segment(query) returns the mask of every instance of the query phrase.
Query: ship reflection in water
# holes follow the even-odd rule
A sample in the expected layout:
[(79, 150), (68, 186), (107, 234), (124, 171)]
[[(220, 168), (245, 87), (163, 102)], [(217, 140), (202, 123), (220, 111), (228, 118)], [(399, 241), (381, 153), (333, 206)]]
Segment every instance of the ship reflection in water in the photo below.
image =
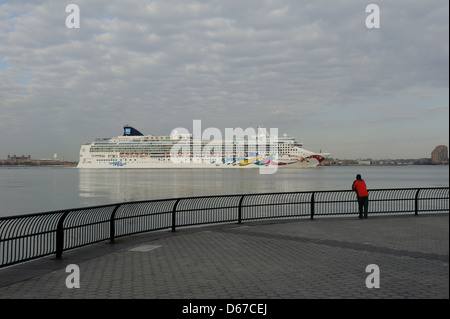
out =
[(349, 189), (356, 173), (362, 174), (367, 183), (369, 189), (386, 188), (431, 187), (448, 187), (448, 166), (422, 166), (413, 165), (400, 167), (388, 166), (358, 167), (352, 166), (332, 167), (320, 166), (310, 169), (280, 169), (274, 174), (267, 175), (259, 174), (259, 170), (245, 169), (144, 169), (117, 170), (105, 169), (77, 169), (79, 180), (79, 197), (82, 202), (82, 206), (91, 206), (123, 202), (196, 196), (282, 192), (341, 190)]
[[(311, 170), (293, 169), (280, 170), (274, 174), (269, 175), (259, 174), (258, 170), (201, 169), (143, 169), (121, 170), (99, 169), (79, 169), (79, 185), (80, 197), (86, 200), (85, 204), (91, 206), (109, 203), (144, 200), (214, 195), (277, 192), (302, 191), (309, 191), (313, 189), (324, 189), (328, 186), (319, 177), (324, 168), (315, 168)], [(314, 170), (315, 174), (307, 173)]]

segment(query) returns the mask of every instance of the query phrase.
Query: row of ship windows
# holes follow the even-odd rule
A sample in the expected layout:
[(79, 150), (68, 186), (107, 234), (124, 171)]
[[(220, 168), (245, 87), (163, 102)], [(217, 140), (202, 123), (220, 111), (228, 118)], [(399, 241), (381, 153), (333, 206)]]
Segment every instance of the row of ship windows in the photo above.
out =
[[(107, 159), (104, 155), (100, 155), (98, 156), (94, 156), (94, 158), (98, 161), (102, 161), (121, 160), (119, 161), (126, 160), (132, 160), (136, 161), (138, 159), (165, 159), (170, 159), (173, 157), (169, 156), (162, 156), (142, 157), (125, 157), (118, 158), (116, 157), (109, 157), (109, 155)], [(191, 158), (194, 156), (182, 156), (182, 154), (178, 154), (180, 155), (175, 157), (176, 158)], [(226, 155), (222, 154), (221, 158), (225, 157), (228, 158), (235, 157), (232, 155)], [(207, 156), (209, 157), (204, 157), (207, 158), (216, 158), (213, 156)], [(283, 155), (281, 152), (280, 156)]]
[[(157, 158), (152, 158), (152, 161), (146, 160), (148, 161), (144, 161), (140, 160), (139, 163), (157, 162), (160, 161), (171, 161), (171, 159), (169, 158), (163, 158), (155, 159)], [(97, 162), (110, 162), (113, 160), (111, 159), (96, 159)], [(127, 159), (126, 162), (136, 162), (139, 160), (137, 159)], [(121, 159), (118, 161), (122, 162), (123, 160)]]
[[(120, 162), (136, 162), (141, 163), (164, 162), (168, 162), (172, 161), (172, 158), (168, 157), (161, 157), (157, 158), (153, 157), (153, 158), (144, 159), (140, 158), (117, 159), (107, 158), (95, 158), (94, 160), (97, 162), (109, 162), (113, 161)], [(218, 159), (214, 158), (206, 158), (202, 160), (205, 161), (209, 162), (219, 160), (221, 160), (221, 158)], [(187, 158), (177, 158), (180, 160), (192, 160), (192, 157), (191, 159)], [(86, 158), (84, 161), (86, 162)]]
[[(123, 148), (119, 149), (111, 148), (98, 148), (92, 147), (89, 151), (93, 153), (102, 152), (107, 152), (134, 153), (146, 153), (169, 152), (173, 149), (169, 147), (167, 148), (157, 148), (155, 147), (150, 149), (142, 148), (141, 149), (131, 148), (127, 149)], [(279, 150), (277, 151), (289, 151), (294, 152), (297, 150), (292, 148), (286, 147), (281, 147), (277, 149)], [(259, 149), (255, 148), (244, 148), (244, 151), (256, 151)], [(176, 149), (180, 152), (184, 151), (181, 147), (180, 149)], [(210, 150), (213, 151), (215, 150), (214, 147), (211, 147)], [(233, 151), (235, 150), (234, 148)]]

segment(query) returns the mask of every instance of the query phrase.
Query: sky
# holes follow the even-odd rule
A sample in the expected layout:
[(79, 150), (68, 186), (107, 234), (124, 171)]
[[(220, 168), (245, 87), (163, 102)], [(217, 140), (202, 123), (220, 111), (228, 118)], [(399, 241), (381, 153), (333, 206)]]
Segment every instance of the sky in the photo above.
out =
[[(30, 155), (34, 159), (58, 157), (77, 162), (81, 145), (99, 137), (115, 137), (123, 134), (123, 125), (129, 124), (145, 134), (168, 135), (173, 129), (181, 127), (193, 132), (193, 120), (201, 120), (202, 128), (247, 128), (261, 126), (294, 136), (307, 150), (327, 152), (340, 159), (430, 158), (435, 145), (449, 145), (449, 2), (444, 0), (412, 1), (367, 1), (229, 0), (225, 1), (175, 0), (151, 1), (136, 0), (0, 1), (0, 160), (12, 155)], [(65, 19), (74, 13), (65, 9), (71, 3), (79, 7), (80, 28), (68, 28)], [(373, 3), (379, 7), (379, 28), (368, 28), (366, 21), (375, 22), (374, 11), (366, 12), (366, 7)]]

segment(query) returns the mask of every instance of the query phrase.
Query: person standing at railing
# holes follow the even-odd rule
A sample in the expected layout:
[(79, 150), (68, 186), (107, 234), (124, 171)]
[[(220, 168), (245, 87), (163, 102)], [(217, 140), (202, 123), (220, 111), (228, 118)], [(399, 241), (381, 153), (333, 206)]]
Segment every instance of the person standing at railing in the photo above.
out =
[(360, 219), (363, 219), (363, 212), (364, 214), (364, 219), (367, 219), (368, 211), (368, 193), (366, 184), (364, 180), (362, 179), (360, 174), (357, 174), (356, 179), (353, 183), (352, 185), (352, 189), (356, 191), (357, 196), (358, 200), (359, 216)]

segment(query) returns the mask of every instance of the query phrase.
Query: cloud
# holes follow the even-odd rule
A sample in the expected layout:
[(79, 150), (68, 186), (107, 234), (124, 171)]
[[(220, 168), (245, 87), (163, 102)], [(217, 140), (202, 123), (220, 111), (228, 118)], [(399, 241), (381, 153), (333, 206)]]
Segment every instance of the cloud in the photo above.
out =
[[(144, 133), (168, 134), (174, 127), (191, 127), (193, 119), (202, 119), (206, 126), (223, 127), (248, 127), (263, 124), (298, 135), (310, 145), (328, 145), (331, 134), (345, 140), (351, 133), (347, 124), (372, 113), (371, 123), (383, 128), (383, 119), (398, 123), (405, 131), (423, 119), (431, 126), (433, 108), (429, 106), (427, 94), (438, 100), (448, 98), (448, 3), (440, 1), (378, 1), (381, 12), (381, 28), (368, 30), (365, 25), (365, 3), (358, 1), (195, 1), (77, 1), (81, 14), (81, 29), (65, 28), (65, 4), (55, 0), (30, 2), (19, 1), (0, 3), (0, 133), (26, 141), (32, 136), (32, 143), (46, 145), (56, 131), (61, 138), (58, 148), (76, 158), (80, 144), (98, 136), (120, 135), (122, 122), (132, 122)], [(3, 138), (1, 158), (12, 152), (29, 153)], [(351, 154), (351, 146), (337, 145), (332, 148), (336, 154), (343, 146), (346, 154)], [(417, 114), (409, 117), (383, 115), (380, 111), (386, 109), (392, 114)], [(444, 108), (440, 109), (442, 115), (449, 111)], [(370, 152), (367, 148), (357, 153)], [(27, 149), (26, 142), (19, 146)], [(42, 135), (33, 134), (37, 129)], [(44, 145), (42, 152), (49, 152)]]

